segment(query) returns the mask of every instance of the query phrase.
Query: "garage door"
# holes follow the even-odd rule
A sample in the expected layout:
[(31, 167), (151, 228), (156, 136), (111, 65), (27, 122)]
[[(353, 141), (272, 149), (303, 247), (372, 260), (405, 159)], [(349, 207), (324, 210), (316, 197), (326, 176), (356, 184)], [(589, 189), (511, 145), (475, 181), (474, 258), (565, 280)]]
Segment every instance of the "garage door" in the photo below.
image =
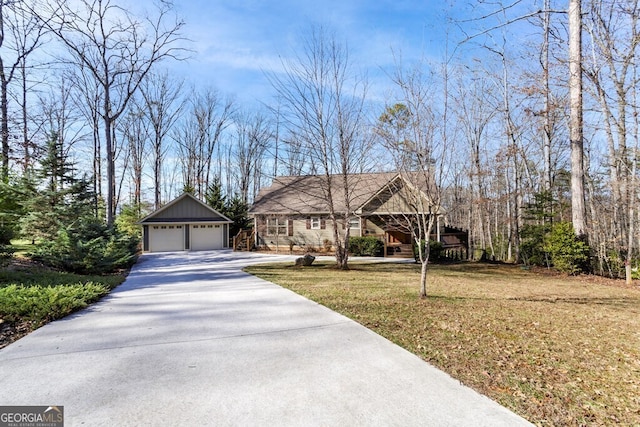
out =
[(184, 227), (181, 225), (164, 225), (160, 226), (153, 226), (149, 227), (149, 241), (150, 251), (155, 252), (180, 251), (184, 250)]
[(191, 243), (190, 247), (192, 251), (203, 250), (223, 249), (223, 225), (210, 225), (192, 225), (190, 232)]

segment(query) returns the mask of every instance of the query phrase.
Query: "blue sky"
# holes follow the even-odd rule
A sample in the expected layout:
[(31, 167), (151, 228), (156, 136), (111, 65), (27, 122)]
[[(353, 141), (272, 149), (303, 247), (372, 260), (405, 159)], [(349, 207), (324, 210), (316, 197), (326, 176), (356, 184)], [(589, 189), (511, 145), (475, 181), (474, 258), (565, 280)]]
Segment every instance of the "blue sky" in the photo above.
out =
[(334, 32), (337, 38), (347, 42), (354, 63), (369, 75), (373, 96), (382, 97), (388, 82), (382, 70), (389, 70), (394, 64), (394, 51), (402, 53), (403, 62), (412, 62), (421, 57), (438, 61), (444, 59), (447, 34), (451, 41), (450, 46), (455, 46), (462, 36), (457, 26), (449, 23), (449, 18), (463, 20), (475, 15), (471, 5), (466, 2), (455, 2), (452, 6), (445, 1), (333, 0), (314, 1), (302, 0), (238, 0), (230, 1), (208, 0), (176, 1), (177, 12), (186, 20), (185, 34), (192, 42), (193, 56), (188, 63), (173, 65), (170, 70), (183, 75), (186, 81), (200, 87), (208, 85), (235, 96), (242, 103), (269, 102), (272, 90), (264, 75), (265, 71), (276, 72), (281, 68), (281, 57), (287, 58), (300, 47), (299, 40), (312, 25), (320, 24)]

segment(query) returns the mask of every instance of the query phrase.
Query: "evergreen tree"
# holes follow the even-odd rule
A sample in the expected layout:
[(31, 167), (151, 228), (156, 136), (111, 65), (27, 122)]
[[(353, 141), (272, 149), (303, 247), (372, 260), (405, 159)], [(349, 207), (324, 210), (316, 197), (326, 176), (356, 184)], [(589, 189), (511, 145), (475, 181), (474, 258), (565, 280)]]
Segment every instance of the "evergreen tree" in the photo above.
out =
[(219, 177), (214, 177), (213, 182), (210, 184), (205, 193), (205, 200), (206, 204), (222, 214), (226, 208), (226, 197), (223, 193)]
[(10, 240), (19, 233), (19, 221), (25, 214), (24, 205), (24, 201), (32, 198), (35, 192), (35, 188), (33, 182), (26, 178), (16, 179), (10, 176), (8, 182), (0, 181), (0, 244), (10, 245)]
[(32, 255), (34, 259), (53, 267), (78, 273), (106, 273), (116, 269), (129, 267), (135, 261), (139, 240), (138, 236), (130, 236), (106, 225), (103, 219), (96, 215), (94, 194), (91, 189), (91, 182), (85, 177), (78, 179), (74, 176), (74, 167), (65, 156), (63, 147), (59, 142), (56, 134), (52, 133), (38, 170), (39, 188), (23, 205), (26, 213), (21, 219), (22, 233), (39, 241)]
[(242, 229), (248, 228), (250, 224), (250, 220), (248, 217), (248, 205), (239, 194), (237, 194), (225, 204), (225, 208), (222, 213), (230, 219), (234, 221), (230, 228), (230, 235), (235, 236)]
[(62, 227), (77, 221), (83, 221), (95, 219), (95, 215), (93, 203), (94, 197), (89, 180), (75, 178), (73, 165), (69, 163), (56, 133), (53, 131), (47, 144), (45, 154), (40, 163), (40, 168), (36, 171), (41, 183), (41, 189), (34, 191), (32, 196), (24, 201), (23, 208), (26, 213), (22, 218), (20, 222), (22, 234), (36, 240), (52, 240), (56, 238), (58, 232)]

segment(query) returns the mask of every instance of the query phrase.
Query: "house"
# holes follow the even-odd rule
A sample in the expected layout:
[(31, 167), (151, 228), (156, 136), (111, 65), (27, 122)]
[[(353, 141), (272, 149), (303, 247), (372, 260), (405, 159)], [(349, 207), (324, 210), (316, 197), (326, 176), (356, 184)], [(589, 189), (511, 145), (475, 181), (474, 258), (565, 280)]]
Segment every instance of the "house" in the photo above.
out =
[[(251, 234), (255, 248), (279, 251), (305, 250), (310, 251), (330, 251), (333, 240), (333, 231), (329, 216), (327, 177), (309, 175), (280, 177), (275, 178), (271, 186), (261, 189), (248, 213), (254, 218), (255, 231)], [(348, 226), (351, 236), (375, 236), (384, 242), (386, 255), (412, 256), (412, 236), (408, 221), (416, 211), (410, 198), (417, 193), (421, 194), (423, 205), (430, 210), (431, 206), (425, 192), (412, 191), (411, 183), (399, 173), (368, 173), (350, 175), (347, 180), (350, 195), (349, 206), (353, 216), (339, 226), (343, 229)], [(335, 213), (347, 212), (342, 192), (342, 176), (334, 175), (331, 179)], [(436, 224), (431, 239), (441, 240), (444, 229), (442, 222), (444, 211), (434, 209)], [(462, 241), (448, 235), (448, 246), (462, 245)]]
[(187, 250), (191, 251), (221, 249), (229, 247), (229, 224), (234, 222), (210, 207), (189, 193), (184, 193), (162, 207), (144, 218), (139, 222), (143, 228), (143, 251), (150, 252), (182, 251)]

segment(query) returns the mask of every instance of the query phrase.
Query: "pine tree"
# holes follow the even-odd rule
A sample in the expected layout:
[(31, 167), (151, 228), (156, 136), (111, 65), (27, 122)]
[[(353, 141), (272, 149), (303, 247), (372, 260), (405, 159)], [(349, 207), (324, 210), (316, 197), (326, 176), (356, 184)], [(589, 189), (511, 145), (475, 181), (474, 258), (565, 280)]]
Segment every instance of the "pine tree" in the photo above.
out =
[(226, 197), (223, 193), (219, 177), (214, 177), (213, 182), (210, 184), (205, 193), (205, 200), (206, 204), (222, 214), (225, 210), (226, 206)]
[(75, 222), (90, 222), (96, 219), (93, 204), (94, 196), (88, 179), (76, 179), (73, 166), (68, 160), (56, 133), (52, 132), (46, 146), (46, 151), (37, 170), (37, 177), (40, 181), (40, 190), (36, 190), (31, 197), (25, 200), (23, 207), (26, 214), (22, 217), (20, 222), (22, 234), (36, 240), (54, 240), (61, 228)]

